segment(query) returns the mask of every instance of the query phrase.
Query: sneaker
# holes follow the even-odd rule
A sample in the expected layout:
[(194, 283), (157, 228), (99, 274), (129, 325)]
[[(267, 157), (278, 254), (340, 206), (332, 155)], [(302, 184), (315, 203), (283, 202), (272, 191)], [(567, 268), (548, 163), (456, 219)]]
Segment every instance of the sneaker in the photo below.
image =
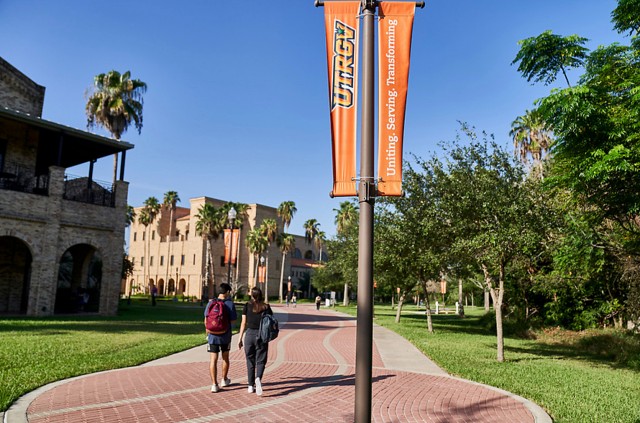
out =
[(247, 392), (250, 394), (251, 394), (255, 391), (254, 390), (253, 386), (248, 386)]
[(221, 383), (221, 387), (226, 387), (230, 385), (231, 384), (231, 380), (228, 378), (224, 378)]
[(220, 389), (218, 385), (217, 384), (213, 384), (211, 388), (211, 392), (215, 393), (219, 392)]
[(256, 394), (259, 396), (261, 396), (263, 392), (262, 386), (260, 378), (256, 378), (255, 382), (256, 386)]

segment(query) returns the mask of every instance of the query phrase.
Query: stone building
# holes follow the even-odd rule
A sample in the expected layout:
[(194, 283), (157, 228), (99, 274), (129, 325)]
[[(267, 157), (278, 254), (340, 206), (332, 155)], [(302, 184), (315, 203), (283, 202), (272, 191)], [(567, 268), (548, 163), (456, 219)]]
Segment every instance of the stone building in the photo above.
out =
[[(134, 274), (123, 282), (122, 294), (149, 293), (152, 286), (156, 286), (160, 296), (182, 296), (200, 299), (212, 297), (220, 283), (228, 281), (227, 276), (230, 272), (231, 284), (240, 295), (246, 294), (248, 290), (256, 284), (255, 269), (260, 259), (249, 252), (245, 240), (248, 232), (261, 224), (265, 218), (277, 219), (279, 232), (283, 230), (282, 222), (278, 216), (276, 208), (257, 204), (249, 204), (240, 232), (239, 241), (231, 247), (238, 252), (238, 262), (230, 268), (224, 264), (224, 236), (213, 242), (213, 278), (207, 278), (206, 269), (208, 255), (207, 243), (196, 231), (197, 213), (206, 202), (218, 208), (227, 202), (209, 197), (190, 198), (190, 207), (176, 207), (173, 212), (166, 206), (162, 206), (160, 212), (154, 221), (146, 227), (136, 220), (130, 227), (128, 247), (128, 256), (134, 265)], [(296, 235), (296, 248), (285, 259), (283, 278), (283, 293), (286, 293), (289, 275), (294, 286), (304, 279), (303, 272), (309, 273), (318, 257), (315, 246), (306, 243), (303, 236)], [(264, 293), (266, 288), (271, 298), (278, 297), (282, 266), (282, 254), (274, 242), (263, 256), (267, 277), (265, 283), (257, 283)], [(134, 209), (138, 217), (143, 207), (139, 207)]]
[[(125, 152), (133, 147), (130, 143), (120, 142), (41, 119), (45, 90), (0, 57), (0, 314), (50, 315), (56, 313), (92, 312), (111, 315), (117, 312), (120, 288), (127, 203), (128, 183), (123, 181)], [(113, 184), (100, 184), (92, 179), (93, 164), (97, 159), (122, 153), (120, 179)], [(88, 176), (72, 179), (65, 175), (65, 169), (84, 163), (90, 163)]]

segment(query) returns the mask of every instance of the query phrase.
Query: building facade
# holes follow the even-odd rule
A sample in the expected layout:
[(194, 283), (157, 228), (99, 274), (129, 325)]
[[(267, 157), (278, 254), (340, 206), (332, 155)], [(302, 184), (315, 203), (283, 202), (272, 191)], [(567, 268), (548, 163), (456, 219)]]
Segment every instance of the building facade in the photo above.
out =
[(90, 176), (74, 179), (64, 176), (67, 168), (124, 152), (134, 146), (125, 142), (120, 142), (41, 119), (45, 90), (0, 57), (0, 314), (49, 315), (56, 313), (92, 312), (111, 316), (117, 312), (122, 271), (124, 231), (126, 222), (128, 183), (122, 180), (104, 187)]
[[(162, 206), (156, 220), (146, 227), (137, 220), (131, 224), (128, 245), (128, 258), (134, 265), (133, 275), (123, 282), (122, 294), (149, 293), (152, 286), (156, 286), (160, 296), (175, 296), (202, 299), (210, 298), (215, 295), (217, 286), (223, 282), (229, 282), (239, 295), (244, 295), (256, 284), (273, 299), (279, 296), (281, 275), (283, 294), (287, 292), (289, 278), (292, 274), (292, 259), (297, 256), (299, 265), (301, 261), (312, 262), (318, 257), (315, 246), (306, 244), (304, 237), (296, 235), (296, 249), (285, 257), (283, 271), (282, 266), (282, 254), (274, 242), (260, 258), (252, 254), (247, 247), (246, 239), (248, 232), (261, 225), (264, 219), (275, 219), (278, 223), (278, 230), (282, 232), (283, 226), (275, 208), (258, 204), (249, 204), (240, 229), (239, 240), (231, 248), (237, 252), (237, 263), (230, 267), (224, 263), (224, 236), (213, 242), (213, 275), (207, 275), (208, 242), (196, 233), (197, 216), (201, 207), (206, 203), (218, 208), (224, 205), (225, 201), (208, 197), (197, 197), (189, 200), (190, 207), (176, 207), (173, 211), (167, 206)], [(261, 283), (256, 271), (262, 257), (265, 268), (265, 281)], [(300, 271), (300, 277), (291, 277), (294, 283), (303, 279)], [(138, 216), (144, 207), (136, 207), (135, 211)]]

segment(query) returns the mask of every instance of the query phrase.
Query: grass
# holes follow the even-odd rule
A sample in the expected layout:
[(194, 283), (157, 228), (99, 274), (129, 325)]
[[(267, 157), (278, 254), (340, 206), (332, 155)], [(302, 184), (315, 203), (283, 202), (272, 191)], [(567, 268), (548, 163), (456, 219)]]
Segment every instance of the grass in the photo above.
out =
[[(544, 408), (556, 422), (615, 422), (640, 423), (640, 335), (631, 336), (615, 330), (601, 330), (577, 333), (555, 329), (534, 333), (527, 339), (510, 336), (505, 338), (505, 363), (496, 362), (496, 333), (484, 327), (487, 320), (482, 318), (483, 311), (465, 309), (467, 316), (463, 319), (453, 315), (433, 315), (434, 334), (427, 334), (424, 311), (417, 312), (414, 305), (404, 306), (400, 323), (395, 323), (395, 311), (389, 306), (375, 306), (375, 322), (398, 333), (410, 341), (446, 371), (457, 376), (504, 389), (531, 400)], [(336, 307), (341, 311), (355, 315), (355, 307)]]
[(21, 317), (0, 319), (0, 411), (4, 411), (20, 396), (38, 387), (54, 381), (88, 373), (136, 365), (199, 345), (204, 344), (203, 309), (196, 303), (178, 303), (158, 301), (157, 307), (151, 307), (149, 301), (134, 299), (131, 306), (122, 301), (118, 317), (83, 316), (79, 315), (60, 317), (34, 318)]

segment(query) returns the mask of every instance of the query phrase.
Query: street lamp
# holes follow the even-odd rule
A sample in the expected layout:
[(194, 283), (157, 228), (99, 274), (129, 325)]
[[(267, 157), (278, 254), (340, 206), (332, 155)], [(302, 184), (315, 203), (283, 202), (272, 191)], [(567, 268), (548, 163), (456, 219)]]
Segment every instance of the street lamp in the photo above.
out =
[[(264, 285), (266, 274), (262, 273), (266, 270), (264, 268), (265, 258), (266, 257), (262, 256), (260, 258), (261, 276), (260, 281), (258, 281), (262, 283), (263, 292), (264, 290)], [(265, 297), (266, 299), (266, 294)]]
[(228, 216), (230, 232), (229, 253), (228, 264), (227, 283), (231, 286), (231, 265), (233, 254), (233, 230), (234, 222), (236, 218), (237, 214), (236, 209), (232, 207), (228, 212)]

